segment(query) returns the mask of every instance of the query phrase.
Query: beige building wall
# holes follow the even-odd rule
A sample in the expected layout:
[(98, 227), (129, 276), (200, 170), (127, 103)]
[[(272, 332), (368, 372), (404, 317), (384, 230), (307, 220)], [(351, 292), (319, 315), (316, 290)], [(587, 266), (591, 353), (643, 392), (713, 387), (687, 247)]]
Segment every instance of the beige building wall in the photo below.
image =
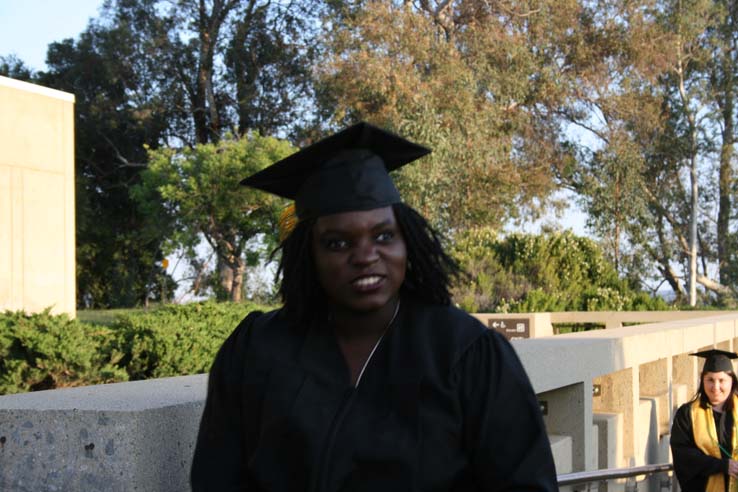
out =
[(74, 137), (74, 95), (0, 76), (0, 310), (21, 310), (36, 312), (50, 307), (53, 313), (68, 313), (75, 316), (75, 258)]

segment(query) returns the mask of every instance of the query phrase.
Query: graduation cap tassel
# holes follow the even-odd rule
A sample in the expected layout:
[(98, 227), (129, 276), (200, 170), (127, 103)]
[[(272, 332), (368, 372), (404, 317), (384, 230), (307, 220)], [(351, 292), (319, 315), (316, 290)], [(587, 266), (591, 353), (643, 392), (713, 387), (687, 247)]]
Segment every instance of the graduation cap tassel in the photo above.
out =
[(291, 233), (294, 229), (298, 221), (295, 205), (292, 203), (283, 209), (278, 220), (279, 234), (279, 238), (280, 242), (284, 241)]

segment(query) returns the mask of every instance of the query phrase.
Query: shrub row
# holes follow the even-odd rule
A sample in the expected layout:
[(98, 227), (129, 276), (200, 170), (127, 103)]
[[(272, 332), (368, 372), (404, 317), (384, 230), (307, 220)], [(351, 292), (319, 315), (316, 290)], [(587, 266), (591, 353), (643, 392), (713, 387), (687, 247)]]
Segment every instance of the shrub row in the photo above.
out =
[(86, 323), (71, 319), (64, 315), (51, 315), (48, 311), (37, 314), (10, 312), (0, 313), (0, 394), (7, 394), (47, 389), (200, 373), (207, 371), (220, 345), (240, 321), (252, 310), (269, 308), (248, 303), (227, 303), (206, 302), (183, 305), (168, 305), (153, 310), (121, 315), (109, 326)]
[(664, 310), (669, 308), (666, 302), (641, 290), (620, 277), (599, 246), (593, 240), (566, 232), (539, 234), (514, 233), (502, 237), (489, 227), (465, 231), (456, 237), (451, 252), (469, 275), (456, 282), (453, 289), (454, 301), (469, 312), (542, 312), (565, 311), (642, 310)]

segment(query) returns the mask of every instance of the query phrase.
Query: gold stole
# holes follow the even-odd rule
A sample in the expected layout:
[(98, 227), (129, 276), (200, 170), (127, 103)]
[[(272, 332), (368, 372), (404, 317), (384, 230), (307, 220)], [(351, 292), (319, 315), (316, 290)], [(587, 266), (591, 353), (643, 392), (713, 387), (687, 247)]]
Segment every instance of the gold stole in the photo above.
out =
[[(723, 458), (723, 454), (718, 445), (718, 436), (711, 406), (704, 408), (701, 407), (699, 398), (691, 404), (691, 417), (694, 439), (697, 447), (705, 454), (718, 458)], [(732, 453), (732, 459), (738, 459), (737, 438), (735, 428), (738, 424), (738, 418), (737, 414), (738, 406), (738, 397), (731, 395), (733, 402), (733, 408), (732, 412), (734, 429), (731, 431)], [(708, 477), (706, 488), (706, 492), (725, 492), (723, 473), (718, 473)], [(729, 491), (736, 491), (736, 481), (733, 477), (729, 477)]]

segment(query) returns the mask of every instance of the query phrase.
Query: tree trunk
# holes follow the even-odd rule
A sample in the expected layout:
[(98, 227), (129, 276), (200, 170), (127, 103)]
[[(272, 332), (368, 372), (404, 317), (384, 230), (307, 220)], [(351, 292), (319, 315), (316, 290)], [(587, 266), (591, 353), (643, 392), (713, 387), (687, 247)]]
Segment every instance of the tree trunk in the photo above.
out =
[(733, 181), (731, 161), (734, 151), (733, 141), (734, 137), (732, 87), (726, 88), (725, 99), (722, 114), (723, 123), (722, 140), (719, 167), (719, 203), (717, 225), (717, 241), (718, 257), (719, 279), (721, 284), (726, 285), (730, 282), (725, 267), (729, 264), (730, 254), (728, 247), (729, 227), (731, 211), (731, 200)]
[(212, 81), (215, 52), (220, 35), (220, 30), (228, 15), (238, 2), (218, 0), (213, 1), (210, 13), (207, 9), (207, 1), (199, 0), (197, 11), (198, 18), (197, 23), (200, 46), (198, 56), (198, 64), (193, 115), (197, 139), (198, 143), (217, 142), (220, 136), (221, 123)]
[(656, 225), (659, 250), (651, 250), (651, 257), (657, 262), (659, 271), (672, 289), (677, 300), (681, 300), (685, 293), (683, 284), (678, 274), (673, 270), (672, 266), (671, 258), (666, 247), (666, 240), (663, 221), (666, 219), (661, 218)]
[(245, 268), (245, 261), (241, 258), (237, 258), (235, 267), (231, 269), (233, 273), (232, 282), (230, 290), (230, 300), (233, 302), (240, 302), (242, 299), (243, 283)]
[(697, 262), (697, 239), (698, 202), (697, 159), (698, 150), (697, 141), (697, 132), (695, 116), (690, 107), (690, 102), (685, 85), (686, 69), (683, 59), (683, 48), (681, 35), (678, 40), (678, 57), (676, 71), (678, 78), (678, 88), (685, 116), (689, 125), (689, 165), (690, 187), (690, 214), (688, 254), (689, 264), (688, 289), (690, 306), (696, 306)]
[(668, 261), (662, 261), (659, 269), (665, 279), (672, 289), (677, 299), (682, 299), (684, 290), (681, 281), (675, 271), (668, 265)]
[(230, 295), (234, 274), (233, 270), (224, 259), (218, 258), (218, 273), (219, 287), (220, 285), (218, 300), (225, 300)]
[(214, 44), (217, 40), (213, 39), (211, 21), (206, 12), (204, 2), (200, 1), (198, 28), (199, 29), (200, 49), (198, 55), (197, 87), (196, 91), (198, 103), (194, 113), (198, 143), (208, 143), (217, 133), (213, 133), (214, 128), (218, 125), (217, 121), (213, 121), (213, 115), (217, 116), (217, 111), (212, 105), (214, 101), (212, 85), (212, 75)]
[(698, 209), (698, 200), (697, 163), (696, 155), (692, 154), (690, 169), (691, 195), (691, 208), (690, 223), (689, 246), (689, 306), (696, 306), (697, 262), (697, 231)]
[(194, 127), (196, 142), (200, 144), (204, 144), (209, 142), (209, 136), (207, 112), (206, 87), (206, 75), (200, 61), (200, 67), (198, 67), (197, 76), (195, 83), (195, 89), (193, 93), (191, 102), (192, 106), (192, 115)]
[(236, 95), (237, 99), (239, 132), (242, 133), (250, 129), (257, 129), (250, 110), (249, 102), (255, 95), (255, 85), (258, 74), (257, 63), (253, 59), (255, 55), (250, 51), (255, 48), (247, 44), (247, 38), (251, 30), (256, 28), (253, 24), (258, 21), (255, 0), (249, 1), (242, 18), (237, 23), (232, 42), (232, 64), (236, 82)]
[(620, 187), (620, 183), (619, 179), (616, 179), (615, 188), (615, 204), (616, 208), (615, 217), (614, 244), (614, 257), (615, 269), (620, 275), (620, 243), (621, 225), (620, 202), (621, 198)]
[(731, 289), (705, 276), (698, 276), (697, 281), (706, 288), (712, 291), (722, 295), (731, 295), (732, 293)]

